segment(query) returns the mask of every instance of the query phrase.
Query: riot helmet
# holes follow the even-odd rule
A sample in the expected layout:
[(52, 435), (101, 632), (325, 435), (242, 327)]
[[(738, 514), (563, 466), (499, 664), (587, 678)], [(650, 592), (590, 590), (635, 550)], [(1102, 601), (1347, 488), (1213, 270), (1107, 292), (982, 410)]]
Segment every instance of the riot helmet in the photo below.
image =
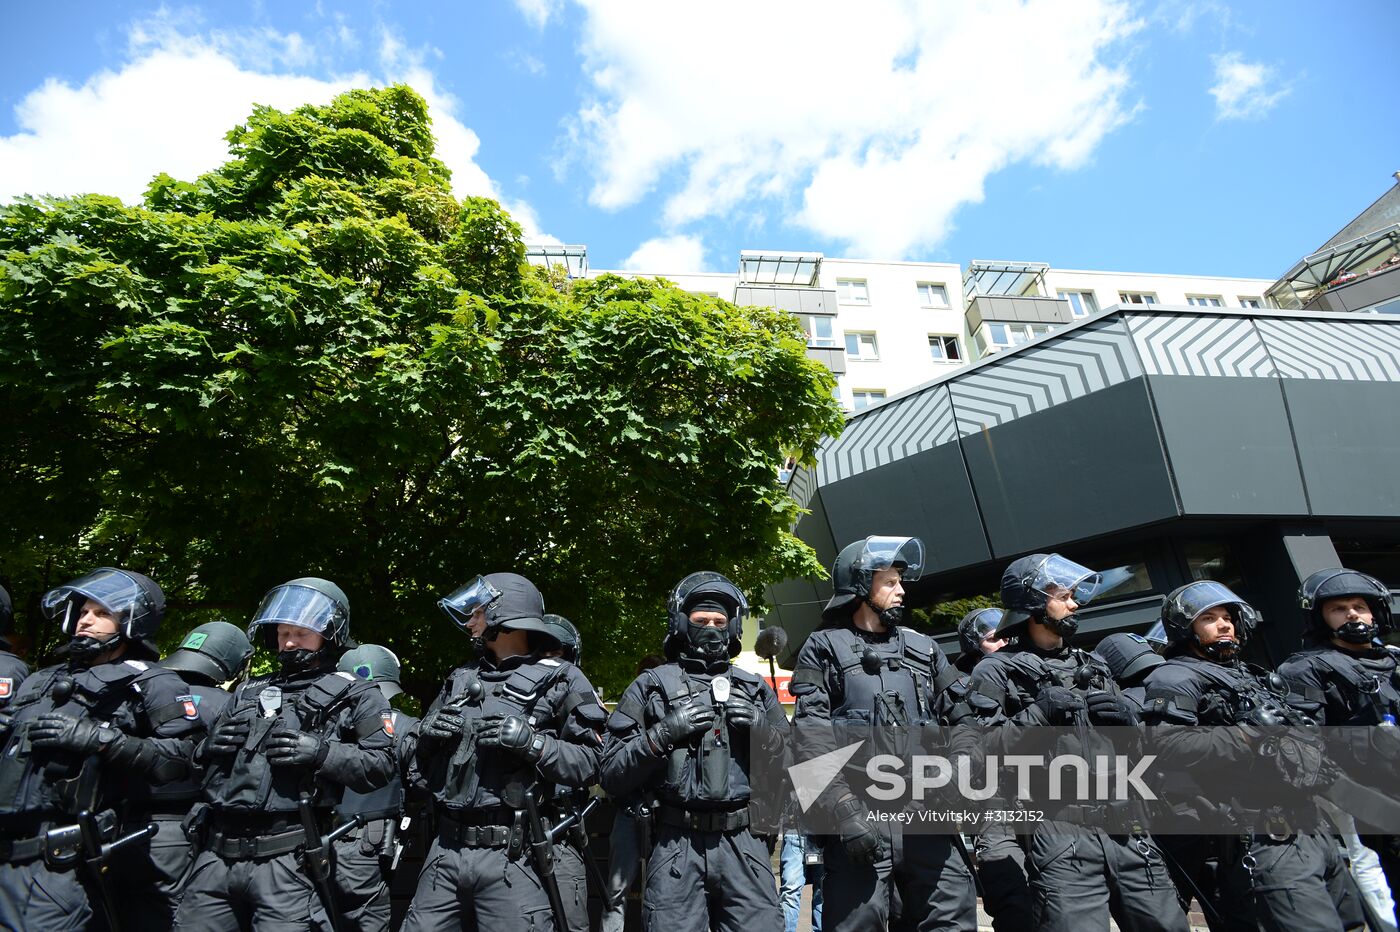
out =
[(958, 625), (959, 640), (963, 652), (971, 656), (979, 656), (985, 653), (981, 644), (985, 639), (998, 631), (1004, 615), (1003, 611), (998, 608), (989, 607), (974, 610), (963, 616)]
[[(1226, 586), (1213, 580), (1199, 580), (1177, 588), (1165, 598), (1161, 612), (1161, 617), (1168, 643), (1168, 652), (1176, 652), (1189, 643), (1194, 644), (1211, 659), (1227, 660), (1246, 643), (1257, 622), (1257, 614), (1251, 606)], [(1192, 625), (1202, 613), (1216, 607), (1225, 607), (1234, 623), (1235, 639), (1221, 639), (1208, 644), (1202, 644)]]
[(1130, 686), (1139, 680), (1152, 668), (1165, 662), (1145, 637), (1136, 633), (1118, 632), (1107, 636), (1100, 641), (1094, 651), (1107, 665), (1115, 681), (1121, 686)]
[(341, 672), (349, 673), (377, 685), (387, 700), (404, 693), (400, 683), (401, 665), (397, 655), (386, 647), (373, 644), (363, 644), (346, 651), (340, 658), (336, 668)]
[(560, 644), (563, 658), (576, 665), (581, 662), (581, 638), (576, 626), (565, 617), (557, 614), (547, 613), (542, 617), (551, 630), (555, 638)]
[[(67, 649), (69, 658), (80, 661), (93, 659), (125, 641), (140, 646), (142, 652), (159, 656), (151, 640), (158, 630), (165, 611), (164, 593), (155, 582), (143, 574), (117, 568), (101, 567), (45, 594), (40, 606), (46, 617), (59, 623), (61, 631), (71, 639)], [(77, 635), (78, 623), (85, 605), (90, 599), (110, 612), (117, 626), (116, 635), (105, 639)]]
[(252, 656), (254, 649), (244, 631), (225, 621), (220, 620), (203, 624), (190, 631), (177, 649), (160, 662), (162, 666), (187, 676), (201, 677), (210, 685), (222, 684), (238, 677)]
[(461, 629), (468, 630), (471, 618), (477, 609), (484, 608), (500, 598), (502, 593), (487, 581), (485, 576), (479, 575), (454, 591), (450, 595), (438, 600), (437, 604), (440, 610)]
[(1067, 598), (1082, 606), (1091, 601), (1101, 588), (1102, 578), (1100, 574), (1058, 554), (1037, 553), (1023, 557), (1011, 563), (1003, 574), (1000, 591), (1006, 613), (999, 631), (1008, 636), (1021, 633), (1029, 619), (1034, 618), (1067, 640), (1077, 631), (1078, 621), (1073, 613), (1062, 619), (1050, 619), (1047, 614), (1047, 605), (1050, 598)]
[[(350, 612), (348, 598), (336, 584), (322, 578), (306, 577), (293, 580), (273, 588), (265, 595), (247, 629), (247, 639), (256, 645), (260, 636), (264, 645), (276, 651), (284, 672), (293, 672), (320, 665), (323, 660), (338, 655), (349, 643)], [(323, 636), (324, 644), (316, 651), (304, 649), (278, 650), (277, 627), (284, 624), (302, 628)]]
[[(741, 651), (742, 624), (748, 610), (748, 603), (739, 588), (726, 577), (716, 572), (703, 571), (688, 575), (675, 586), (668, 600), (668, 633), (663, 646), (668, 658), (674, 660), (682, 656), (710, 665), (725, 665)], [(725, 614), (726, 622), (724, 629), (691, 624), (690, 615), (697, 611), (711, 611)]]
[[(1328, 640), (1334, 637), (1352, 644), (1368, 644), (1378, 637), (1382, 637), (1392, 631), (1392, 618), (1389, 589), (1379, 580), (1365, 573), (1344, 568), (1333, 568), (1314, 573), (1304, 580), (1299, 590), (1299, 604), (1312, 637)], [(1373, 626), (1359, 621), (1349, 621), (1336, 630), (1329, 627), (1323, 617), (1322, 607), (1327, 600), (1344, 597), (1360, 597), (1365, 599), (1372, 614)]]
[[(860, 602), (869, 603), (875, 571), (887, 569), (900, 570), (902, 582), (913, 582), (920, 578), (926, 562), (923, 542), (917, 537), (871, 536), (849, 544), (840, 551), (833, 564), (831, 574), (834, 593), (822, 611), (823, 628), (842, 623), (853, 614)], [(881, 618), (888, 625), (897, 624), (899, 612), (890, 612), (890, 618)]]

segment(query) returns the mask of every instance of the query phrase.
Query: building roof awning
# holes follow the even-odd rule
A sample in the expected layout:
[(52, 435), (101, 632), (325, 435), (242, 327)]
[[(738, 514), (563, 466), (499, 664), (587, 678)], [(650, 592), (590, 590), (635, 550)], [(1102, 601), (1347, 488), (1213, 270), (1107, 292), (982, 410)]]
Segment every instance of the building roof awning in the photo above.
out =
[(740, 284), (763, 284), (813, 286), (817, 285), (823, 254), (817, 253), (769, 252), (763, 251), (741, 251), (738, 280)]
[(580, 279), (588, 274), (587, 246), (579, 244), (568, 245), (562, 244), (526, 244), (526, 260), (531, 265), (546, 268), (559, 264), (565, 268), (570, 279)]
[(969, 265), (963, 281), (964, 294), (969, 300), (976, 295), (998, 295), (1021, 296), (1029, 294), (1042, 295), (1040, 287), (1045, 273), (1049, 267), (1047, 263), (973, 260)]
[(1286, 309), (1298, 309), (1304, 306), (1317, 290), (1349, 272), (1368, 270), (1390, 254), (1400, 252), (1400, 222), (1365, 235), (1328, 247), (1301, 260), (1267, 290), (1266, 294)]

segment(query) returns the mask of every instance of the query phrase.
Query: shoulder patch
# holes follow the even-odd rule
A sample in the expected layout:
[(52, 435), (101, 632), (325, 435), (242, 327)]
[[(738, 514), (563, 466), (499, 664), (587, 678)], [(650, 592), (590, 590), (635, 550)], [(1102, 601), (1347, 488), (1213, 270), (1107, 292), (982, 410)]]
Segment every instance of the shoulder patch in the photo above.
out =
[(10, 677), (0, 677), (0, 700), (8, 700), (11, 696), (14, 690), (14, 680)]
[(175, 697), (175, 702), (181, 705), (183, 718), (193, 721), (199, 719), (199, 709), (200, 697), (193, 694), (183, 694)]
[(381, 718), (383, 722), (383, 730), (389, 737), (394, 737), (395, 731), (396, 713), (391, 711), (381, 713)]

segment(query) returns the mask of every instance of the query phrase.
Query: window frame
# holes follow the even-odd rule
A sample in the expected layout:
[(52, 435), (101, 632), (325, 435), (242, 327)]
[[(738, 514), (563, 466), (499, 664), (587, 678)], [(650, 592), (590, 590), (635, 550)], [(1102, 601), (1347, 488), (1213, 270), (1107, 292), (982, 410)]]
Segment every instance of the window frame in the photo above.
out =
[(1225, 307), (1223, 295), (1186, 294), (1186, 299), (1188, 306), (1205, 307)]
[[(1119, 303), (1124, 305), (1133, 304), (1140, 306), (1156, 306), (1160, 303), (1156, 292), (1119, 291)], [(1136, 298), (1141, 300), (1132, 300)]]
[[(836, 284), (837, 300), (839, 304), (866, 306), (870, 304), (868, 279), (862, 278), (836, 278)], [(857, 298), (848, 294), (843, 294), (843, 291), (850, 292), (855, 285), (859, 285), (863, 293), (861, 297)]]
[[(871, 407), (873, 403), (883, 402), (888, 399), (888, 393), (886, 389), (852, 389), (852, 410), (858, 412)], [(862, 398), (865, 404), (859, 403)]]
[[(933, 363), (938, 364), (960, 364), (965, 361), (959, 335), (954, 334), (931, 333), (927, 335), (930, 349), (930, 356)], [(943, 347), (944, 354), (941, 358), (933, 356), (932, 349), (935, 340), (940, 341), (939, 345)], [(947, 353), (947, 341), (951, 341), (954, 351), (954, 355), (950, 357)]]
[[(877, 335), (875, 331), (857, 330), (843, 331), (843, 341), (846, 351), (846, 359), (854, 361), (879, 361), (880, 355)], [(857, 346), (863, 349), (865, 344), (864, 338), (869, 338), (869, 344), (871, 351), (871, 355), (865, 355), (864, 353), (852, 354), (849, 340), (853, 337), (857, 338)]]
[[(921, 281), (916, 283), (916, 293), (921, 307), (945, 309), (950, 307), (946, 283)], [(937, 303), (927, 300), (924, 293), (925, 289), (938, 289), (942, 295), (941, 303)]]
[[(1082, 319), (1098, 313), (1099, 309), (1095, 292), (1091, 290), (1075, 289), (1057, 289), (1057, 298), (1067, 301), (1070, 305), (1073, 319)], [(1083, 308), (1082, 312), (1068, 296), (1073, 296), (1079, 299), (1079, 303)]]

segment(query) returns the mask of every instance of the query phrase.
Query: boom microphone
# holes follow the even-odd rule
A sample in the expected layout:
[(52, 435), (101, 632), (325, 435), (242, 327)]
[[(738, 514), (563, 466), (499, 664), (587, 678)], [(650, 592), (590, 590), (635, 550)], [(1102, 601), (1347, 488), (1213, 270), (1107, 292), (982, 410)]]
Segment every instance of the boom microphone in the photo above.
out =
[(771, 660), (781, 656), (787, 647), (788, 637), (784, 627), (774, 625), (761, 630), (756, 637), (754, 650), (758, 657)]

